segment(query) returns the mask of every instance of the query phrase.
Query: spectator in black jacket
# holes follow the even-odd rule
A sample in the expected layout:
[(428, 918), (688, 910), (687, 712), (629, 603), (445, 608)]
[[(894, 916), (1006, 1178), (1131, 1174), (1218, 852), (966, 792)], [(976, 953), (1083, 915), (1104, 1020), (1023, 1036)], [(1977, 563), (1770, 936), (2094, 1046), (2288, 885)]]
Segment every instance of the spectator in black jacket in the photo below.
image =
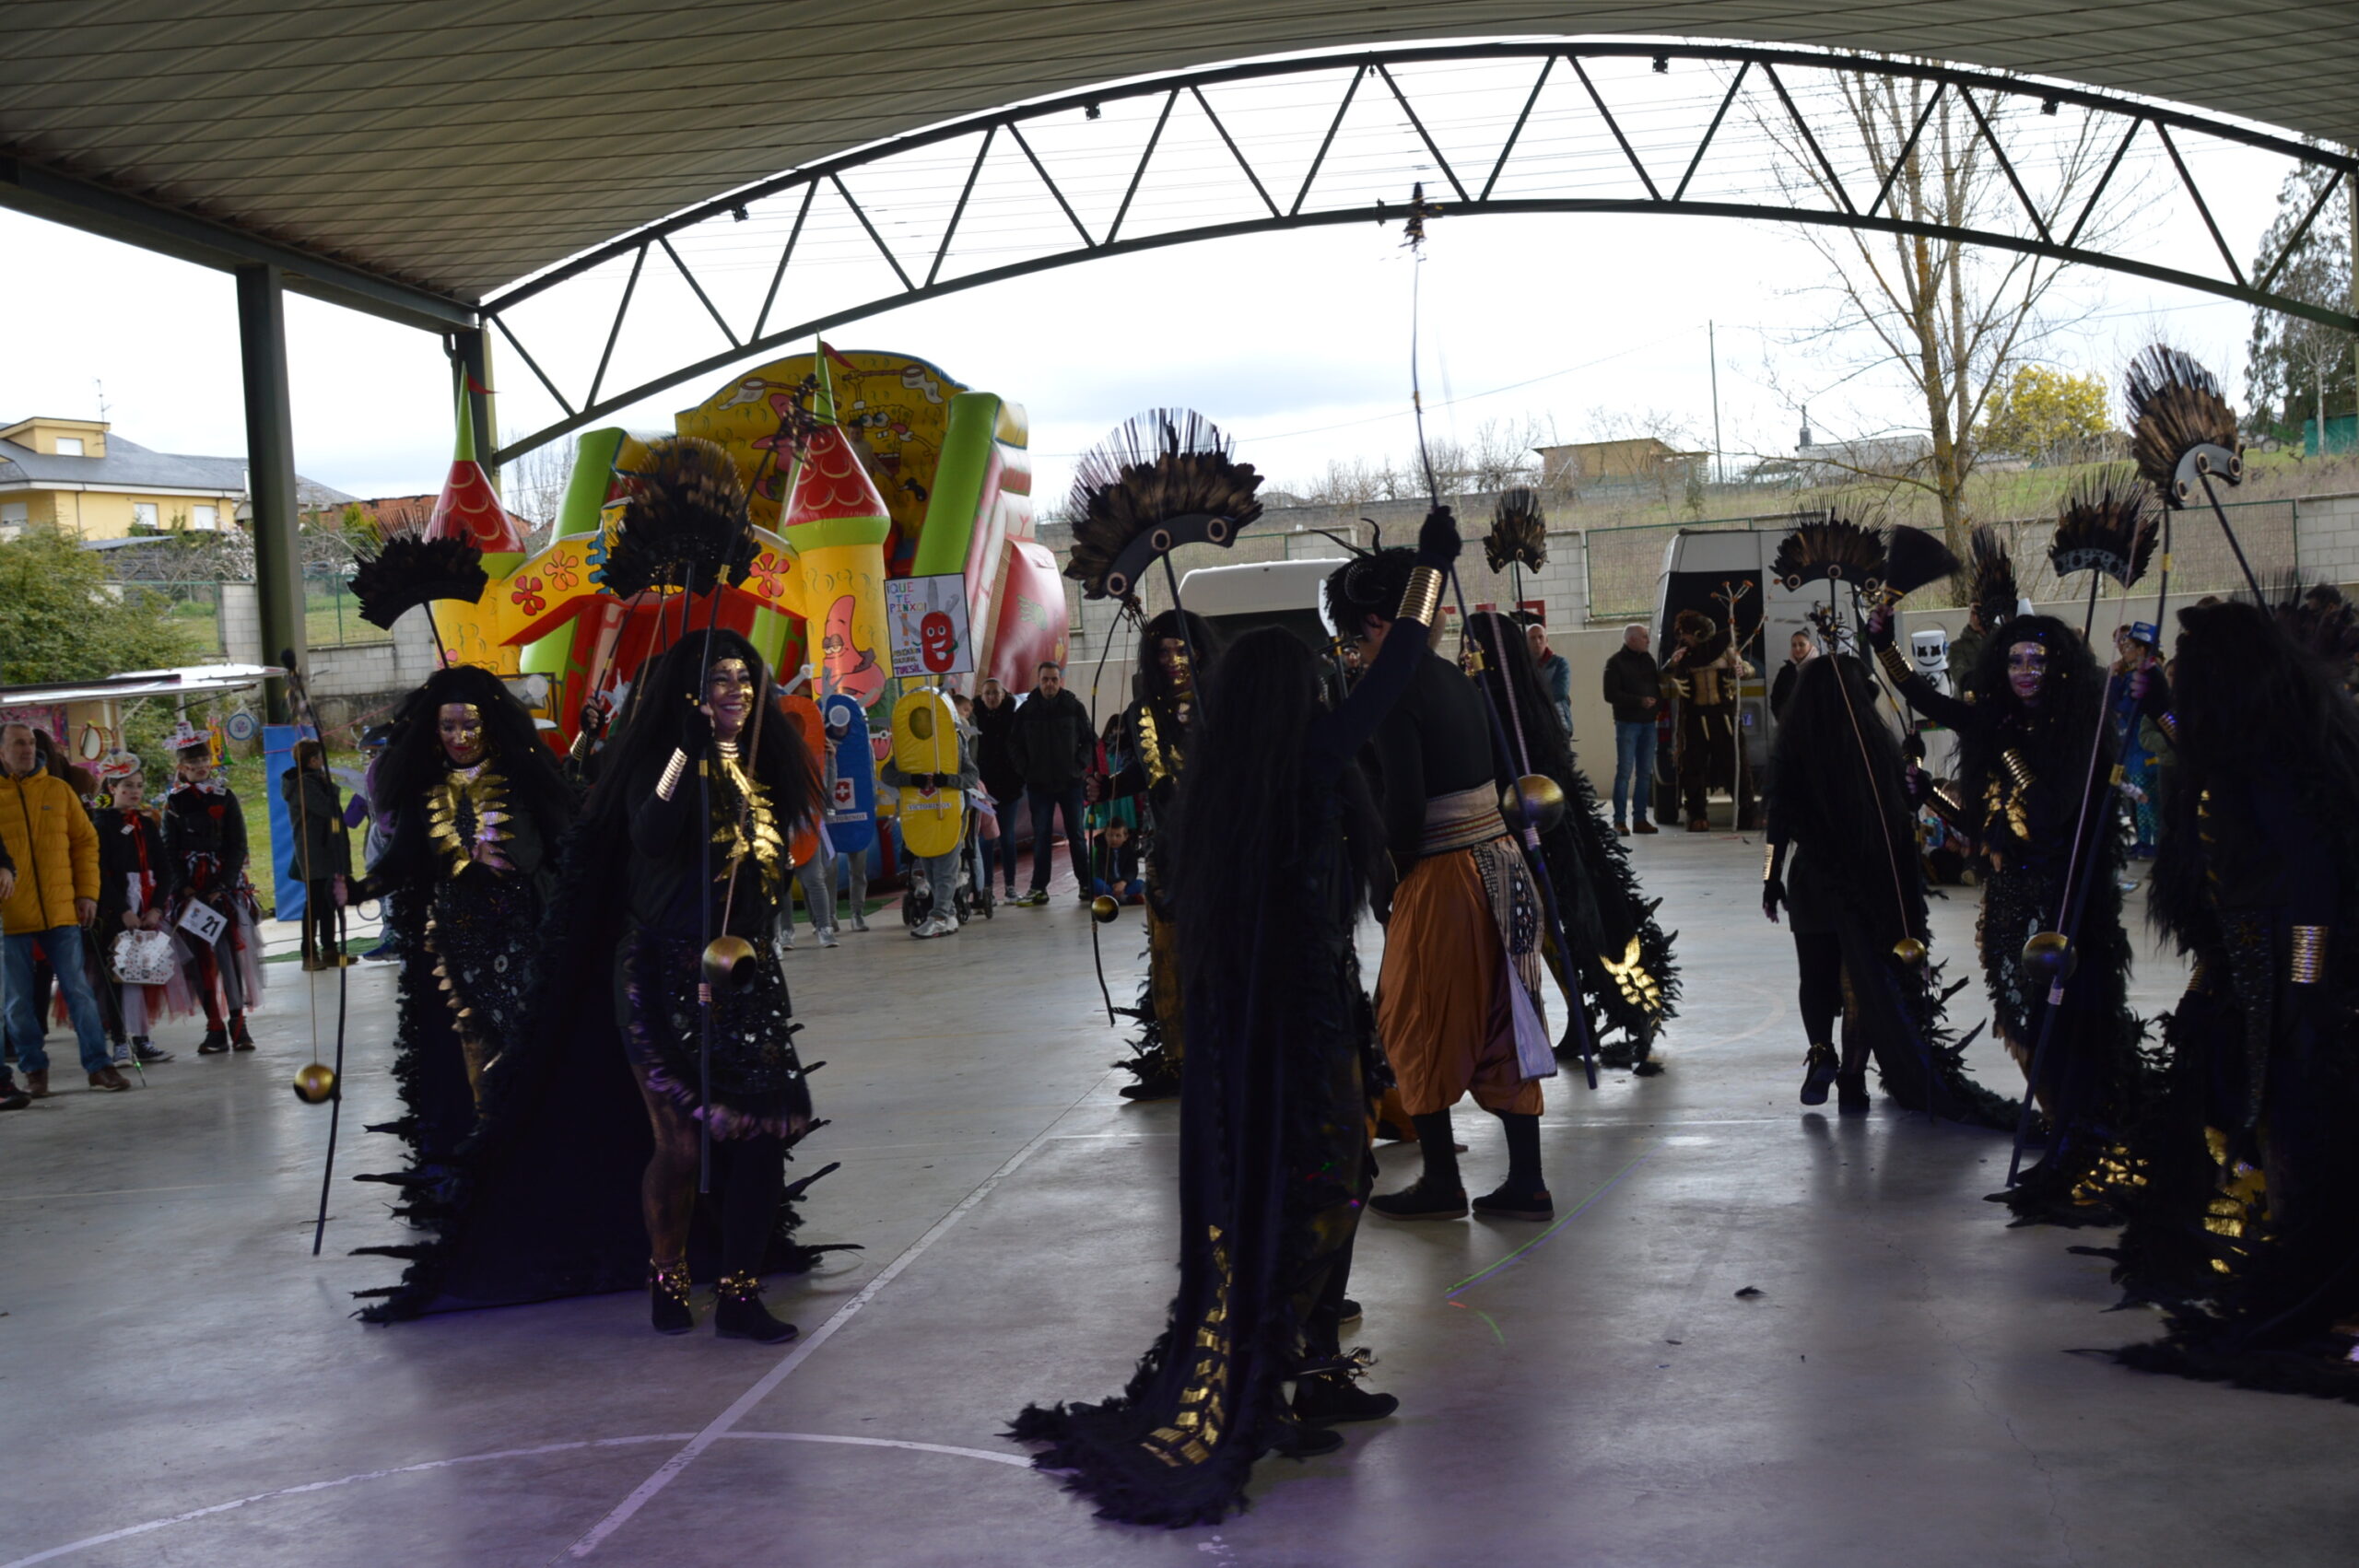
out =
[(1086, 707), (1063, 685), (1062, 665), (1045, 661), (1038, 667), (1036, 687), (1018, 710), (1011, 731), (1011, 749), (1023, 778), (1035, 837), (1030, 890), (1015, 902), (1027, 906), (1045, 905), (1050, 871), (1052, 825), (1060, 811), (1081, 901), (1087, 904), (1093, 896), (1088, 871), (1082, 781), (1095, 758), (1096, 735)]
[(1616, 765), (1613, 791), (1613, 813), (1616, 833), (1649, 835), (1658, 831), (1649, 819), (1652, 801), (1657, 728), (1656, 716), (1661, 701), (1661, 673), (1649, 651), (1651, 634), (1646, 626), (1635, 624), (1625, 627), (1624, 646), (1607, 660), (1603, 672), (1603, 696), (1611, 707), (1615, 726)]
[(1025, 777), (1013, 750), (1013, 731), (1020, 706), (997, 678), (985, 678), (971, 718), (978, 733), (975, 758), (981, 784), (993, 802), (1000, 832), (986, 844), (985, 883), (995, 869), (1002, 872), (1005, 901), (1015, 900), (1017, 861), (1016, 811), (1025, 796)]

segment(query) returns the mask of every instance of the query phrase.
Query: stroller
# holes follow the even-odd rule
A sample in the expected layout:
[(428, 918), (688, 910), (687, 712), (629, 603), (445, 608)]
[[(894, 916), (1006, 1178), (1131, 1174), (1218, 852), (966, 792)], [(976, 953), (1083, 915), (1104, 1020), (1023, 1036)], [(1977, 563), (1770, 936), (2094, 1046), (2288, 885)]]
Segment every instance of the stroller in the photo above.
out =
[[(962, 926), (978, 912), (986, 919), (993, 919), (995, 901), (982, 857), (980, 831), (981, 812), (975, 803), (981, 792), (971, 791), (957, 861), (957, 871), (954, 890), (954, 914)], [(914, 861), (909, 863), (910, 886), (901, 902), (905, 926), (913, 929), (932, 914), (932, 885), (917, 874)]]

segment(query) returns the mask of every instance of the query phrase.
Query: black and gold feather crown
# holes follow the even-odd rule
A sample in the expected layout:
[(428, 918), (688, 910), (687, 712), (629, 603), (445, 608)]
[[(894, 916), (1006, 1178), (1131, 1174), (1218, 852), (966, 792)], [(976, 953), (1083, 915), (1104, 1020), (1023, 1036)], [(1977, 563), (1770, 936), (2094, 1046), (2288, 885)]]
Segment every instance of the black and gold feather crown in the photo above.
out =
[[(2142, 474), (2165, 497), (2182, 504), (2189, 498), (2176, 486), (2177, 466), (2189, 452), (2205, 445), (2220, 447), (2233, 454), (2240, 451), (2236, 417), (2212, 374), (2185, 352), (2160, 344), (2150, 346), (2133, 360), (2125, 378), (2125, 393), (2130, 426), (2132, 456)], [(2238, 476), (2232, 466), (2224, 476), (2233, 481)]]
[(1772, 572), (1790, 591), (1827, 580), (1841, 581), (1862, 592), (1881, 585), (1886, 567), (1886, 550), (1879, 531), (1830, 515), (1824, 521), (1803, 524), (1783, 538), (1772, 564)]
[(2106, 464), (2077, 481), (2060, 507), (2058, 524), (2049, 551), (2050, 562), (2060, 578), (2089, 570), (2106, 573), (2126, 589), (2135, 584), (2146, 570), (2156, 544), (2158, 522), (2154, 491), (2134, 463)]
[(1503, 491), (1497, 500), (1490, 530), (1484, 541), (1485, 556), (1493, 572), (1505, 570), (1512, 562), (1538, 571), (1546, 562), (1545, 514), (1535, 490), (1519, 486)]
[(647, 463), (627, 474), (632, 488), (602, 573), (606, 591), (625, 598), (651, 588), (687, 587), (702, 593), (722, 581), (740, 585), (749, 574), (759, 546), (748, 513), (747, 491), (734, 457), (718, 443), (694, 437), (670, 437), (649, 443)]
[(1232, 544), (1238, 532), (1262, 515), (1256, 493), (1263, 478), (1251, 465), (1235, 461), (1232, 444), (1211, 420), (1189, 409), (1154, 409), (1133, 417), (1080, 460), (1068, 505), (1074, 535), (1065, 575), (1083, 583), (1086, 598), (1128, 598), (1145, 567), (1180, 544)]

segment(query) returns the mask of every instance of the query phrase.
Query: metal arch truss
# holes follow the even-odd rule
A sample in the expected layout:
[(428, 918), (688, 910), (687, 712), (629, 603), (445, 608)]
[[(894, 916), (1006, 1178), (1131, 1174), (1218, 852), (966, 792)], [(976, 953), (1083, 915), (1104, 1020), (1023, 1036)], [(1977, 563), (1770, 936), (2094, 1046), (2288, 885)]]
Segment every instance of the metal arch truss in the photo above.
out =
[[(1763, 219), (1955, 240), (2174, 284), (2359, 333), (2359, 319), (2276, 290), (2285, 264), (2339, 188), (2359, 185), (2359, 159), (2346, 152), (2138, 100), (2042, 81), (1899, 59), (1747, 47), (1580, 41), (1386, 49), (1211, 68), (1142, 79), (972, 116), (788, 170), (590, 251), (486, 302), (481, 313), (564, 413), (499, 451), (501, 463), (659, 392), (881, 311), (1027, 274), (1171, 245), (1286, 228), (1401, 219), (1413, 179), (1426, 183), (1428, 214), (1639, 213)], [(2199, 138), (2276, 155), (2327, 174), (2318, 197), (2279, 253), (2248, 274), (2189, 165)], [(2014, 198), (1976, 227), (1917, 221), (1902, 213), (1895, 185), (1945, 95), (1960, 103)], [(615, 390), (608, 374), (651, 272), (668, 272), (684, 283), (726, 345)], [(2103, 171), (2043, 209), (1994, 127), (2009, 113), (2069, 108), (2085, 112)], [(1617, 114), (1598, 82), (1605, 63), (1637, 60), (1659, 75), (1697, 64), (1717, 68), (1709, 123), (1634, 144), (1637, 111)], [(2122, 170), (2134, 144), (2164, 187), (2152, 210), (2185, 235), (2207, 234), (2220, 267), (2205, 272), (2107, 250), (2093, 219), (2126, 195)], [(1407, 68), (1522, 64), (1531, 71), (1519, 111), (1495, 152), (1446, 154), (1449, 93)], [(1022, 158), (1052, 205), (1036, 204), (1035, 216), (1057, 241), (1018, 260), (955, 270), (991, 226), (977, 184), (993, 153)], [(1122, 193), (1098, 231), (1085, 220), (1075, 178), (1039, 148), (1044, 136), (1120, 104), (1153, 128), (1109, 182), (1103, 157), (1095, 178), (1100, 194)], [(816, 250), (805, 226), (823, 197), (854, 220), (868, 266), (891, 284), (785, 323)], [(1897, 158), (1868, 152), (1848, 185), (1828, 148), (1841, 142), (1843, 100), (1825, 87), (1837, 76), (1887, 82), (1916, 95), (1914, 126)], [(774, 202), (785, 234), (761, 265), (769, 283), (748, 324), (734, 327), (697, 243), (745, 220), (749, 206)], [(1234, 209), (1147, 232), (1135, 220), (1163, 179), (1206, 182), (1209, 164), (1179, 169), (1166, 130), (1191, 109), (1218, 139), (1212, 159), (1236, 186)], [(1585, 126), (1625, 190), (1591, 194), (1534, 170), (1534, 110), (1552, 83), (1587, 107)], [(522, 307), (624, 275), (595, 366), (568, 393), (545, 338), (575, 312), (543, 322), (543, 355)], [(1774, 100), (1779, 123), (1757, 123), (1768, 158), (1787, 163), (1774, 196), (1712, 197), (1696, 183), (1712, 151), (1729, 152), (1731, 110), (1750, 84), (1755, 115)], [(1411, 149), (1390, 200), (1332, 189), (1337, 139), (1356, 102), (1382, 116)], [(936, 238), (897, 250), (882, 231), (903, 198), (859, 200), (846, 177), (910, 181), (912, 171), (950, 211)], [(1261, 144), (1216, 111), (1206, 89), (1283, 90), (1290, 77), (1315, 99), (1283, 137)], [(1306, 128), (1325, 124), (1302, 174), (1280, 183), (1275, 165), (1298, 159)], [(964, 138), (980, 139), (971, 158), (948, 150)]]

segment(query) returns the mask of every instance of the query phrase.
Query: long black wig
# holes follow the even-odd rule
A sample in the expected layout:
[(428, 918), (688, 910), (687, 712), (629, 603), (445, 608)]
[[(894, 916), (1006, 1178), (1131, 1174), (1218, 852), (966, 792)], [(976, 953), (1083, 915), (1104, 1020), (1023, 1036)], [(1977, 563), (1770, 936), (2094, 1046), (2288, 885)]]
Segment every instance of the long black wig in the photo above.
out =
[(1845, 974), (1845, 1031), (1863, 1033), (1884, 1091), (1906, 1108), (1997, 1129), (2013, 1128), (2018, 1105), (1979, 1085), (1966, 1071), (1962, 1058), (1973, 1036), (1958, 1040), (1945, 1024), (1944, 1003), (1966, 981), (1942, 989), (1939, 967), (1929, 955), (1914, 966), (1895, 955), (1903, 939), (1930, 940), (1922, 870), (1912, 826), (1899, 742), (1876, 710), (1877, 686), (1864, 661), (1839, 652), (1811, 659), (1802, 666), (1778, 727), (1771, 762), (1770, 815), (1774, 835), (1797, 848), (1796, 877), (1809, 875), (1831, 892)]
[[(2170, 1016), (2113, 1198), (2127, 1220), (2113, 1258), (2129, 1300), (2163, 1305), (2169, 1324), (2165, 1339), (2118, 1352), (2127, 1364), (2249, 1387), (2359, 1399), (2347, 1323), (2359, 1315), (2359, 1155), (2348, 1130), (2359, 1115), (2359, 988), (2347, 936), (2359, 920), (2359, 711), (2342, 687), (2342, 668), (2306, 639), (2294, 604), (2267, 608), (2243, 599), (2183, 608), (2171, 686), (2177, 776), (2166, 791), (2150, 914), (2160, 931), (2197, 963), (2197, 976)], [(2315, 986), (2285, 984), (2292, 927), (2327, 926), (2327, 964)]]
[(1027, 1408), (1009, 1434), (1051, 1446), (1035, 1461), (1094, 1498), (1103, 1517), (1172, 1527), (1215, 1521), (1242, 1504), (1250, 1468), (1262, 1453), (1290, 1441), (1281, 1387), (1310, 1358), (1335, 1354), (1326, 1293), (1335, 1289), (1367, 1186), (1367, 1120), (1381, 1062), (1353, 946), (1353, 927), (1372, 889), (1382, 897), (1383, 828), (1339, 720), (1321, 708), (1320, 668), (1296, 635), (1272, 626), (1245, 634), (1210, 673), (1203, 731), (1180, 798), (1174, 898), (1190, 1036), (1180, 1118), (1180, 1267), (1168, 1323), (1121, 1395), (1099, 1403)]
[[(1675, 1012), (1680, 984), (1672, 941), (1655, 917), (1661, 901), (1644, 898), (1625, 847), (1612, 830), (1590, 781), (1579, 766), (1559, 713), (1542, 685), (1524, 630), (1503, 613), (1475, 612), (1468, 630), (1483, 655), (1482, 680), (1504, 721), (1520, 732), (1508, 736), (1511, 764), (1554, 779), (1566, 795), (1567, 808), (1560, 822), (1543, 835), (1543, 848), (1567, 942), (1579, 956), (1577, 977), (1559, 972), (1559, 980), (1582, 999), (1602, 1065), (1636, 1069), (1648, 1063), (1655, 1036)], [(1558, 1054), (1569, 1057), (1577, 1052), (1570, 1021)]]

